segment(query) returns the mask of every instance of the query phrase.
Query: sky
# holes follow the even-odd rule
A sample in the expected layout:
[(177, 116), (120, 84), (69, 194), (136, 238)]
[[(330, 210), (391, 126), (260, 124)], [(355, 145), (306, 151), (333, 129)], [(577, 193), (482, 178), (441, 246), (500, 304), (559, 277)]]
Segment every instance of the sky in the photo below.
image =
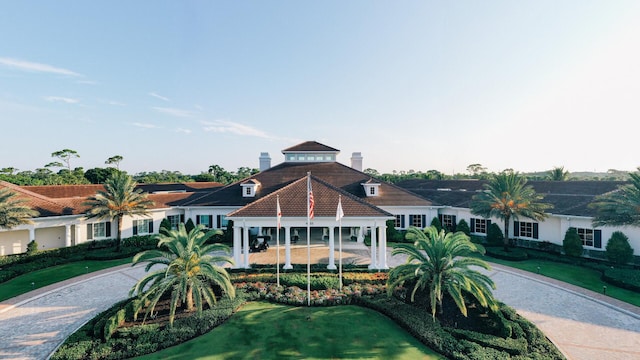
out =
[(562, 166), (569, 171), (635, 170), (640, 164), (637, 149), (640, 103), (640, 2), (619, 0), (391, 1), (160, 1), (0, 0), (0, 166), (32, 171), (56, 160), (50, 154), (61, 149), (74, 149), (81, 156), (71, 161), (72, 167), (106, 167), (105, 160), (114, 155), (124, 156), (120, 168), (131, 173), (168, 170), (197, 175), (215, 164), (233, 172), (240, 167), (258, 168), (260, 152), (269, 152), (273, 166), (285, 160), (281, 150), (311, 139), (340, 150), (338, 161), (349, 166), (352, 152), (362, 152), (363, 166), (380, 172), (437, 170), (446, 174), (464, 173), (470, 164), (480, 164), (493, 172), (511, 169), (522, 172), (543, 171)]

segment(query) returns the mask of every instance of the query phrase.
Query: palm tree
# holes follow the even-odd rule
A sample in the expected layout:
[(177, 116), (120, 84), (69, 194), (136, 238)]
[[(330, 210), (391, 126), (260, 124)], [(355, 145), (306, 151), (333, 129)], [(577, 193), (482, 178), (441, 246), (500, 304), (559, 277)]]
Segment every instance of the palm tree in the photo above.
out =
[(205, 242), (214, 235), (223, 233), (219, 230), (214, 230), (203, 232), (204, 226), (200, 225), (188, 232), (182, 222), (176, 230), (162, 229), (161, 233), (157, 236), (159, 249), (143, 251), (133, 258), (133, 265), (143, 262), (148, 262), (145, 269), (147, 273), (154, 265), (164, 265), (166, 266), (146, 275), (130, 290), (130, 295), (141, 294), (141, 304), (148, 303), (145, 317), (154, 310), (159, 300), (167, 293), (171, 293), (169, 322), (172, 326), (177, 307), (181, 304), (186, 304), (186, 311), (190, 312), (197, 308), (198, 315), (202, 313), (203, 299), (212, 307), (217, 301), (213, 286), (221, 288), (224, 293), (231, 297), (235, 297), (235, 290), (225, 269), (219, 263), (234, 263), (230, 257), (222, 255), (212, 255), (212, 253), (223, 251), (229, 254), (229, 248), (223, 244), (212, 244), (206, 245)]
[(17, 198), (18, 194), (15, 192), (7, 188), (2, 188), (0, 191), (0, 228), (10, 229), (16, 226), (24, 224), (30, 224), (34, 223), (29, 219), (39, 216), (39, 212), (25, 205), (26, 200)]
[(471, 204), (471, 214), (478, 215), (487, 218), (494, 217), (504, 220), (504, 247), (506, 252), (508, 250), (509, 238), (509, 224), (511, 218), (517, 219), (520, 217), (524, 217), (539, 221), (548, 217), (548, 214), (544, 211), (552, 208), (551, 204), (538, 202), (544, 197), (536, 193), (534, 189), (530, 185), (526, 185), (527, 179), (514, 172), (506, 171), (493, 176), (489, 183), (484, 185), (485, 190), (473, 196)]
[(597, 196), (589, 206), (597, 210), (593, 220), (593, 226), (612, 225), (616, 226), (623, 225), (632, 225), (636, 226), (640, 225), (640, 171), (633, 173), (629, 173), (630, 179), (630, 183), (619, 187), (618, 190), (607, 193)]
[(474, 266), (489, 270), (490, 266), (481, 259), (467, 256), (473, 253), (484, 253), (484, 249), (478, 247), (470, 241), (468, 236), (461, 232), (447, 233), (443, 230), (439, 231), (432, 226), (421, 230), (414, 227), (408, 229), (407, 238), (415, 241), (411, 244), (407, 243), (396, 244), (392, 255), (403, 254), (408, 256), (406, 263), (393, 268), (390, 272), (387, 287), (390, 295), (398, 285), (408, 283), (413, 284), (410, 301), (414, 302), (416, 293), (427, 291), (429, 295), (429, 305), (435, 320), (437, 307), (442, 311), (442, 301), (445, 293), (451, 297), (462, 314), (467, 317), (467, 310), (464, 295), (469, 294), (479, 301), (480, 305), (493, 311), (498, 309), (497, 301), (493, 297), (492, 291), (496, 286), (489, 277), (469, 267)]
[(136, 184), (131, 177), (123, 172), (114, 172), (105, 182), (104, 187), (105, 191), (98, 191), (95, 195), (88, 198), (84, 205), (89, 206), (85, 216), (89, 219), (93, 218), (102, 219), (117, 219), (117, 251), (120, 251), (121, 244), (122, 224), (123, 216), (148, 215), (147, 208), (153, 205), (153, 201), (149, 200), (146, 195), (140, 189), (136, 189)]
[(563, 165), (562, 167), (555, 167), (549, 171), (547, 178), (552, 181), (564, 181), (568, 180), (569, 172), (565, 170), (564, 169)]

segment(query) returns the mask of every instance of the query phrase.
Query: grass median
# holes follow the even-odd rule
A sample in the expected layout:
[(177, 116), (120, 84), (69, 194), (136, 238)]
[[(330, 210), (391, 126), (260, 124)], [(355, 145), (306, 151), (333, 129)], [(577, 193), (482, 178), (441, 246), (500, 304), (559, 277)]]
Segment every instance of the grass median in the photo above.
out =
[(182, 344), (156, 353), (137, 358), (145, 360), (158, 359), (198, 359), (203, 360), (232, 359), (336, 359), (340, 358), (379, 359), (443, 359), (443, 357), (425, 346), (388, 318), (372, 310), (356, 306), (316, 307), (298, 307), (262, 302), (249, 302), (224, 324), (204, 335)]
[(125, 259), (107, 260), (100, 261), (90, 260), (85, 260), (56, 266), (31, 272), (20, 276), (0, 284), (0, 302), (43, 287), (89, 273), (125, 264), (131, 264), (131, 258), (123, 258)]

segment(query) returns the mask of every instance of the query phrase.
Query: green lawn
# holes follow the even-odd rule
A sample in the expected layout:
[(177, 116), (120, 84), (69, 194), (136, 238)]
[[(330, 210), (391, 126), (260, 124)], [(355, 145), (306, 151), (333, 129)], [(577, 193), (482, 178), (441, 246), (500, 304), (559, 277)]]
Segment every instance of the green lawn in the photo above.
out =
[(370, 359), (443, 359), (443, 357), (423, 345), (391, 320), (372, 310), (356, 306), (312, 307), (297, 307), (261, 302), (252, 302), (247, 304), (222, 325), (202, 336), (185, 343), (138, 359), (196, 359), (200, 360), (231, 359)]
[(0, 284), (0, 302), (16, 296), (21, 295), (30, 291), (84, 274), (113, 267), (124, 264), (131, 263), (131, 258), (124, 259), (97, 261), (91, 261), (87, 260), (60, 265), (44, 269), (25, 274)]
[(520, 261), (509, 261), (486, 256), (482, 258), (487, 261), (527, 271), (534, 273), (538, 273), (538, 266), (540, 274), (545, 276), (571, 284), (600, 293), (604, 292), (602, 287), (606, 286), (606, 295), (636, 306), (640, 306), (640, 298), (639, 293), (623, 289), (607, 283), (601, 280), (601, 273), (595, 270), (578, 266), (537, 259), (531, 259)]

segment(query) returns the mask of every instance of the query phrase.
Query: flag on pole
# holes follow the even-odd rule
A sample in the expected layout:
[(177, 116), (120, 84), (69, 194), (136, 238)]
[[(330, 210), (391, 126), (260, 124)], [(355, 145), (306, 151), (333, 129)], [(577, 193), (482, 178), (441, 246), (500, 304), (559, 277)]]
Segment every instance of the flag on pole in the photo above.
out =
[(313, 219), (314, 217), (314, 199), (313, 194), (310, 177), (309, 176), (308, 185), (308, 197), (309, 207), (308, 211), (309, 219)]
[(336, 217), (336, 221), (340, 221), (344, 216), (344, 213), (341, 204), (341, 197), (339, 197), (339, 201), (338, 203)]
[(277, 198), (277, 229), (279, 230), (281, 227), (281, 219), (282, 215), (280, 206), (279, 201), (279, 195)]

